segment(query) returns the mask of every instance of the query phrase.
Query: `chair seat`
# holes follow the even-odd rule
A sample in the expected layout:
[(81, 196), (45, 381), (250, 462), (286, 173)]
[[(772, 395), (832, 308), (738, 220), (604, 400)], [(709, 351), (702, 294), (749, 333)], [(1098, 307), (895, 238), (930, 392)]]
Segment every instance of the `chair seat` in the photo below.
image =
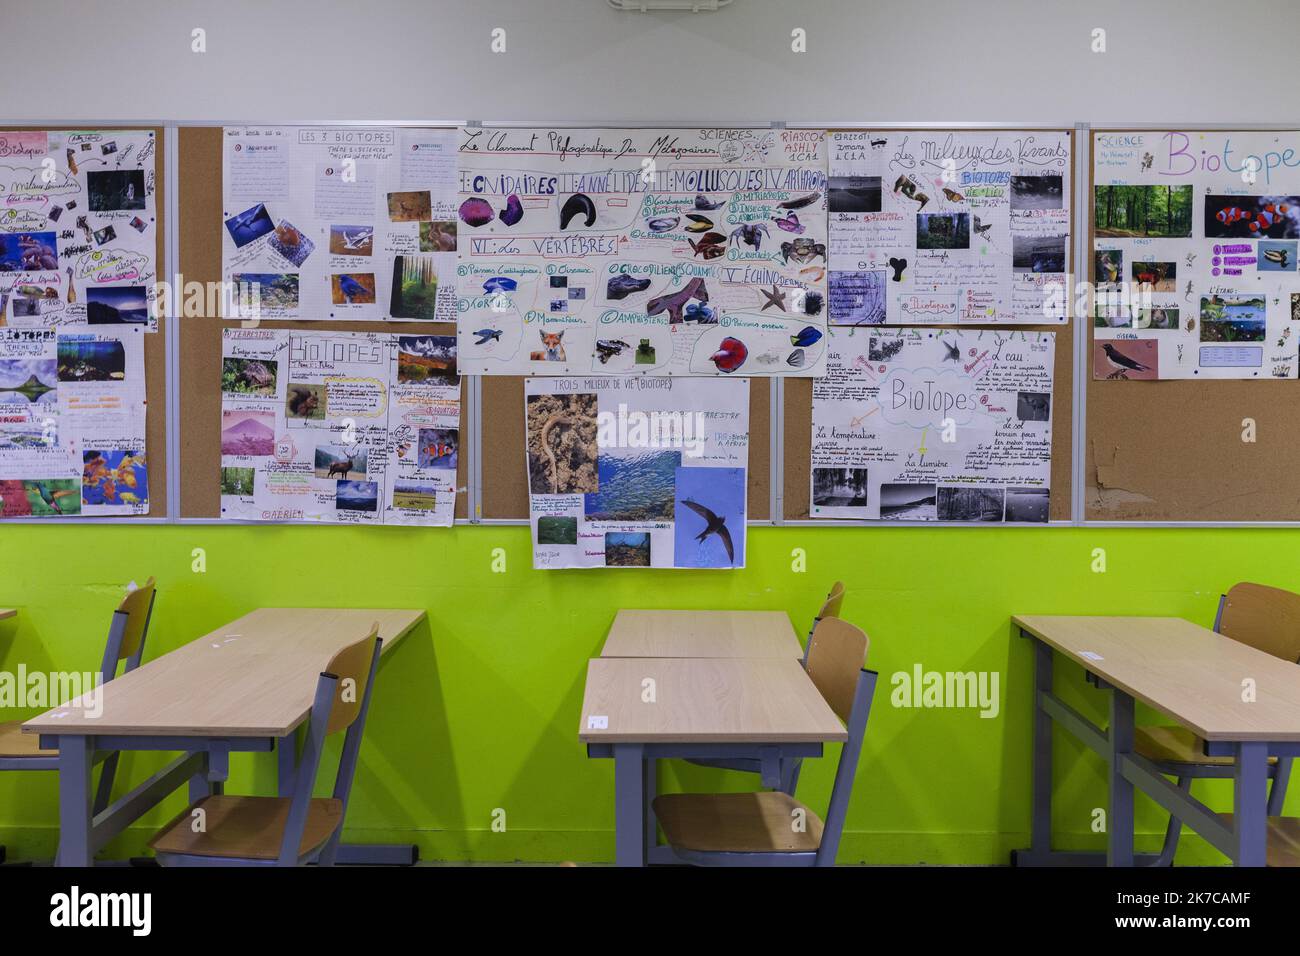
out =
[[(156, 834), (149, 845), (157, 854), (178, 854), (231, 859), (273, 860), (278, 858), (291, 803), (291, 798), (220, 795), (211, 795), (194, 804)], [(305, 828), (299, 850), (300, 857), (314, 851), (324, 845), (342, 820), (343, 810), (341, 800), (316, 798), (310, 801)], [(201, 807), (206, 813), (204, 832), (193, 832), (193, 810)]]
[[(1204, 741), (1192, 731), (1182, 726), (1139, 726), (1135, 728), (1134, 745), (1136, 752), (1157, 763), (1170, 764), (1175, 763), (1231, 767), (1234, 763), (1233, 756), (1207, 756), (1204, 751)], [(1269, 757), (1269, 763), (1276, 763), (1276, 757)]]
[[(670, 845), (676, 848), (702, 852), (816, 852), (821, 842), (823, 823), (819, 817), (796, 799), (781, 791), (713, 794), (668, 794), (657, 797), (653, 802), (654, 811)], [(803, 833), (794, 828), (796, 809), (805, 813)]]
[(57, 757), (58, 753), (57, 749), (42, 749), (39, 744), (39, 734), (23, 734), (20, 729), (24, 721), (19, 720), (0, 724), (0, 757), (9, 758), (38, 757)]
[[(1267, 833), (1268, 837), (1266, 856), (1266, 867), (1300, 867), (1300, 819), (1289, 817), (1274, 817), (1268, 819)], [(1226, 813), (1218, 815), (1229, 827), (1233, 824), (1233, 814)]]

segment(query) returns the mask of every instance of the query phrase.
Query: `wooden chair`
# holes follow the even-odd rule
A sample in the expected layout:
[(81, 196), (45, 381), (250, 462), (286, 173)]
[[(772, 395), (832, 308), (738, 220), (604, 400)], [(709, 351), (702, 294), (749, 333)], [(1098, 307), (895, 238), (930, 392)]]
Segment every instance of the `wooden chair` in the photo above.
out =
[[(1293, 868), (1300, 867), (1300, 819), (1288, 817), (1277, 817), (1268, 820), (1265, 866), (1271, 868)], [(1233, 813), (1218, 814), (1227, 826), (1231, 827), (1233, 823)]]
[[(123, 673), (131, 672), (141, 663), (156, 593), (155, 578), (151, 576), (143, 586), (129, 589), (113, 613), (106, 645), (99, 672), (101, 686), (114, 679), (120, 664), (125, 661)], [(58, 771), (58, 750), (40, 748), (38, 735), (22, 733), (21, 728), (26, 719), (0, 723), (0, 770), (39, 770)], [(94, 804), (95, 814), (105, 809), (109, 804), (120, 753), (115, 751), (110, 753), (96, 752), (95, 761), (103, 763)], [(5, 857), (0, 846), (0, 861)]]
[[(1300, 594), (1268, 586), (1244, 582), (1236, 585), (1220, 599), (1214, 630), (1223, 635), (1293, 663), (1300, 663)], [(1138, 753), (1155, 763), (1163, 773), (1176, 778), (1179, 788), (1189, 792), (1192, 780), (1198, 778), (1231, 778), (1233, 774), (1233, 757), (1207, 757), (1204, 748), (1204, 741), (1189, 729), (1179, 726), (1140, 726), (1135, 730), (1134, 747)], [(1291, 768), (1291, 757), (1269, 759), (1269, 771), (1272, 778), (1268, 803), (1268, 816), (1275, 817), (1281, 813)], [(1172, 865), (1182, 828), (1182, 820), (1171, 815), (1162, 850), (1154, 865), (1161, 866)]]
[[(826, 618), (839, 618), (845, 592), (843, 581), (836, 581), (833, 585), (818, 613), (814, 618), (810, 628), (803, 658), (805, 668), (807, 663), (808, 651), (812, 645), (812, 637), (819, 622)], [(751, 758), (688, 758), (687, 762), (701, 766), (757, 774), (761, 773), (761, 761)], [(801, 763), (798, 758), (783, 762), (779, 768), (780, 780), (780, 789), (792, 795), (796, 787)]]
[[(333, 865), (336, 858), (382, 643), (376, 622), (368, 636), (337, 653), (319, 678), (292, 797), (211, 795), (197, 801), (158, 832), (149, 843), (159, 863), (165, 866), (289, 866), (309, 864)], [(326, 738), (342, 729), (347, 731), (331, 798), (314, 798), (312, 794)]]
[(849, 734), (840, 756), (825, 822), (790, 793), (780, 790), (750, 793), (660, 795), (652, 806), (676, 857), (687, 864), (723, 866), (831, 866), (835, 862), (868, 720), (877, 674), (863, 668), (869, 642), (865, 632), (837, 618), (825, 617), (814, 630), (807, 657), (807, 673), (834, 712), (846, 725)]

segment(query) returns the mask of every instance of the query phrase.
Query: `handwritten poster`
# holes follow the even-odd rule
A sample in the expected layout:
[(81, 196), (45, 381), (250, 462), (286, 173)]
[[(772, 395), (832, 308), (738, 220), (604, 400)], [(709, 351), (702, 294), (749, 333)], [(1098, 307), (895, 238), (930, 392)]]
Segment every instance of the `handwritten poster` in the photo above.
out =
[(231, 329), (224, 331), (222, 360), (221, 515), (231, 519), (413, 525), (452, 525), (460, 444), (460, 387), (453, 336)]
[(820, 373), (825, 349), (827, 244), (825, 132), (816, 130), (730, 129), (464, 129), (459, 142), (458, 334), (464, 371), (479, 374), (810, 376)]
[(110, 329), (0, 328), (0, 518), (142, 515), (149, 511), (150, 475), (145, 445), (146, 423), (143, 327)]
[(593, 376), (584, 378), (529, 378), (525, 383), (526, 450), (535, 569), (594, 567), (733, 568), (744, 567), (747, 508), (749, 380), (653, 376), (627, 378)]
[(223, 280), (229, 284), (230, 315), (268, 318), (455, 321), (455, 130), (379, 126), (375, 127), (226, 127), (223, 136)]
[(1050, 323), (1067, 321), (1066, 273), (1070, 264), (1071, 141), (1069, 132), (850, 131), (829, 133), (830, 320), (833, 325)]
[(1300, 316), (1300, 275), (1296, 270), (1300, 232), (1300, 131), (1181, 131), (1094, 133), (1093, 275), (1095, 280), (1093, 374), (1099, 380), (1297, 378)]
[(155, 296), (157, 232), (155, 193), (156, 141), (152, 130), (60, 131), (0, 131), (0, 325), (23, 327), (132, 325), (154, 331), (158, 325), (151, 304)]
[(813, 382), (811, 517), (954, 522), (1044, 522), (1048, 520), (1054, 332), (1031, 332), (882, 328), (834, 332), (828, 352), (827, 375)]

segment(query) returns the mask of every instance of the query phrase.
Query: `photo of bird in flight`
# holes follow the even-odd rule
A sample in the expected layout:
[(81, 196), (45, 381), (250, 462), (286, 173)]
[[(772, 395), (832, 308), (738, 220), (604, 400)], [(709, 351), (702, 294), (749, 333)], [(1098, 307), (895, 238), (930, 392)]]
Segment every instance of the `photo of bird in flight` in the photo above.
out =
[(706, 521), (705, 529), (695, 536), (697, 541), (704, 542), (711, 534), (717, 534), (723, 544), (730, 563), (734, 564), (735, 560), (734, 549), (731, 535), (725, 524), (725, 518), (719, 516), (710, 509), (688, 498), (680, 501)]

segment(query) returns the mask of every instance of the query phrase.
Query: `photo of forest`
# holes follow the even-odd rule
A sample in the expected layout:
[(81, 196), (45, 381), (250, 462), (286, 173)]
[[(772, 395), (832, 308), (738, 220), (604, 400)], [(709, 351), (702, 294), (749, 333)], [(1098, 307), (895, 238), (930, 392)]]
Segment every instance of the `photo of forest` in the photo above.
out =
[(1095, 186), (1095, 203), (1094, 207), (1095, 235), (1104, 237), (1191, 237), (1193, 192), (1192, 186), (1133, 186), (1125, 185), (1103, 186)]

